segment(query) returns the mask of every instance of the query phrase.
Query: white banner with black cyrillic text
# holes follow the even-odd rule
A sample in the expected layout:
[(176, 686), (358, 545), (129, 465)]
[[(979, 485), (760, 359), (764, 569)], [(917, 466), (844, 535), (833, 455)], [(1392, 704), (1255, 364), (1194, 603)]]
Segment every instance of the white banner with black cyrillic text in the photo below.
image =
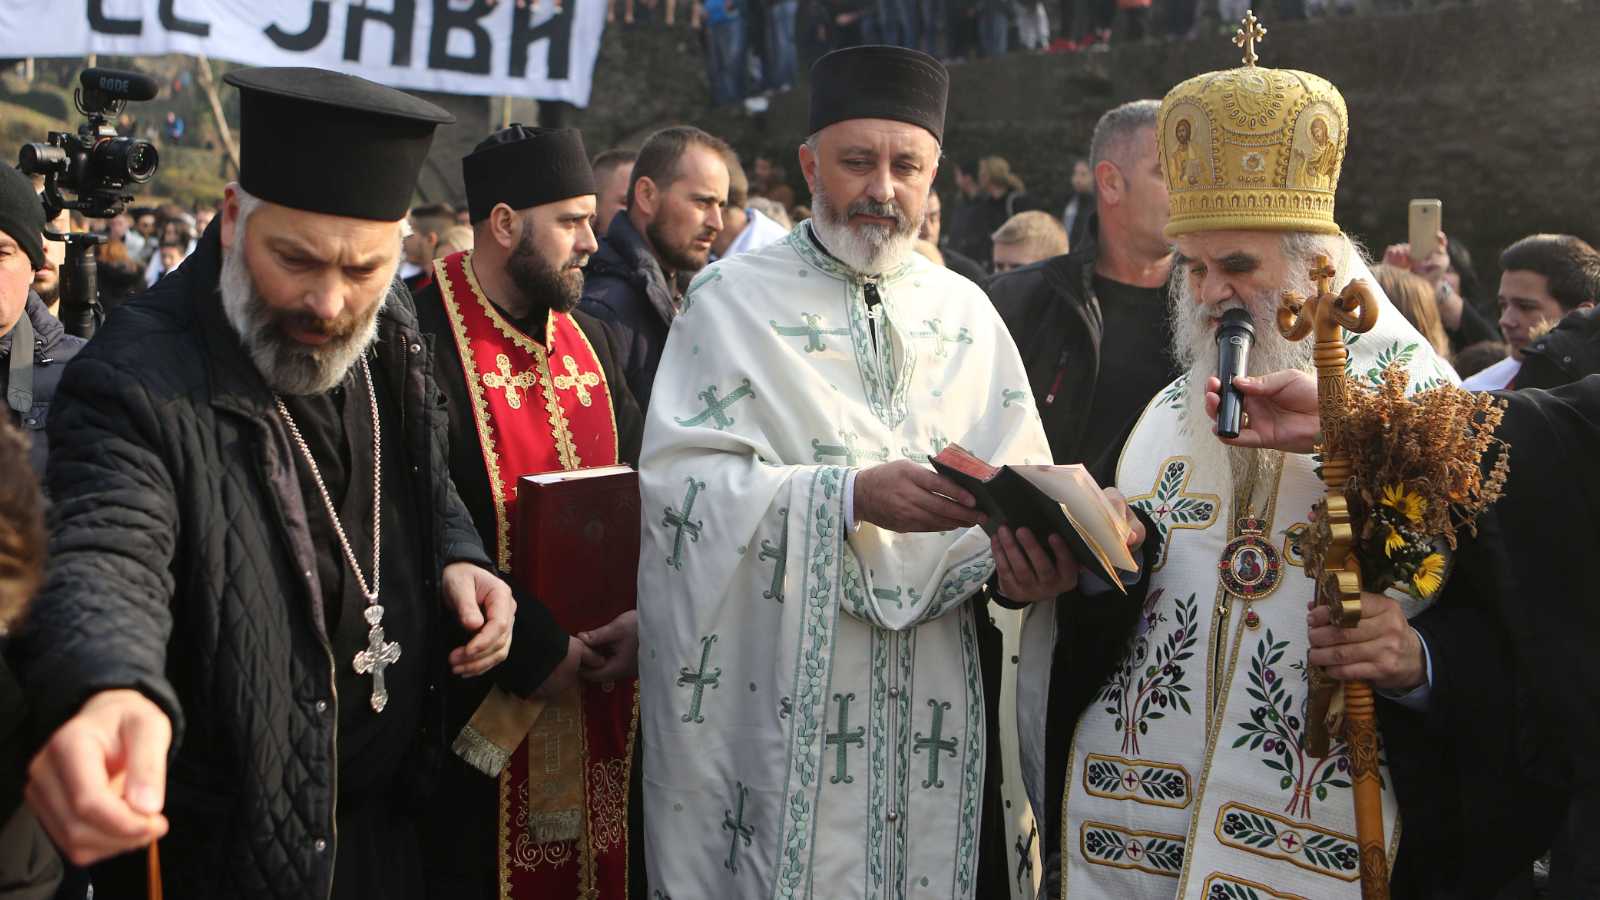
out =
[(589, 103), (593, 72), (604, 27), (606, 0), (354, 0), (5, 0), (0, 3), (0, 57), (107, 55), (200, 54), (252, 65), (317, 67), (345, 72), (404, 89), (565, 101), (581, 107)]

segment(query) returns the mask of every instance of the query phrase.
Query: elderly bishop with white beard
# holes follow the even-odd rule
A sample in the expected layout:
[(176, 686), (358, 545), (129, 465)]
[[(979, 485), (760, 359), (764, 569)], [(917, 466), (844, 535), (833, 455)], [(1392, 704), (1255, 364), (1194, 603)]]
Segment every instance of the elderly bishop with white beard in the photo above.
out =
[(1075, 583), (1077, 567), (1057, 535), (1044, 545), (1026, 532), (985, 535), (972, 496), (925, 466), (928, 458), (953, 441), (995, 463), (1049, 463), (1050, 454), (1016, 349), (990, 303), (976, 286), (912, 252), (943, 138), (947, 75), (937, 60), (901, 47), (860, 47), (829, 54), (812, 71), (811, 136), (798, 153), (816, 215), (778, 244), (722, 260), (696, 278), (668, 338), (645, 428), (640, 471), (645, 516), (638, 590), (647, 862), (652, 895), (705, 898), (934, 896), (1004, 898), (1012, 881), (1011, 845), (995, 839), (1002, 815), (990, 809), (1000, 757), (986, 720), (985, 681), (999, 681), (979, 663), (982, 635), (997, 643), (981, 590), (999, 568), (999, 591), (1016, 602), (1052, 603)]
[[(1055, 663), (1075, 676), (1052, 682), (1076, 686), (1051, 698), (1045, 802), (1060, 816), (1048, 836), (1054, 895), (1078, 898), (1276, 897), (1357, 898), (1361, 891), (1348, 750), (1335, 738), (1330, 755), (1319, 759), (1306, 748), (1308, 617), (1313, 587), (1304, 570), (1309, 511), (1324, 489), (1311, 456), (1226, 447), (1213, 433), (1205, 408), (1206, 384), (1217, 368), (1217, 327), (1226, 310), (1245, 309), (1255, 328), (1250, 374), (1311, 367), (1311, 343), (1288, 343), (1273, 322), (1284, 292), (1313, 293), (1309, 274), (1319, 254), (1331, 260), (1339, 288), (1358, 277), (1377, 289), (1361, 253), (1334, 221), (1334, 192), (1349, 130), (1345, 102), (1331, 83), (1305, 72), (1257, 68), (1249, 48), (1245, 67), (1198, 76), (1171, 90), (1156, 123), (1163, 160), (1188, 153), (1202, 164), (1167, 165), (1172, 237), (1179, 253), (1172, 278), (1174, 353), (1187, 371), (1149, 403), (1118, 460), (1116, 484), (1157, 526), (1161, 549), (1149, 555), (1150, 589), (1143, 608), (1122, 609), (1096, 639), (1064, 640)], [(1352, 375), (1374, 382), (1392, 362), (1407, 367), (1414, 390), (1455, 377), (1382, 296), (1375, 329), (1348, 337)], [(1414, 639), (1403, 615), (1421, 611), (1409, 597), (1373, 606), (1358, 633), (1404, 644)], [(1422, 673), (1391, 671), (1372, 680), (1404, 702)], [(1397, 843), (1394, 785), (1385, 768), (1384, 821), (1391, 864)]]

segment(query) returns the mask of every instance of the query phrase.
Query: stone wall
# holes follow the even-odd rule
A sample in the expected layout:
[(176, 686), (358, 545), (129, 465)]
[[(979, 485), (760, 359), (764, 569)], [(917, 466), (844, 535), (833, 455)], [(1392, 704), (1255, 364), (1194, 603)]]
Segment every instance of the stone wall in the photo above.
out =
[[(1409, 13), (1279, 24), (1267, 21), (1270, 35), (1260, 48), (1262, 65), (1313, 70), (1341, 87), (1350, 109), (1352, 136), (1337, 203), (1339, 221), (1375, 250), (1405, 238), (1408, 200), (1417, 196), (1443, 199), (1445, 229), (1471, 249), (1492, 296), (1500, 247), (1533, 231), (1564, 231), (1600, 241), (1600, 112), (1600, 0), (1487, 0), (1478, 4)], [(959, 159), (996, 153), (1006, 156), (1034, 194), (1055, 209), (1064, 203), (1072, 158), (1086, 152), (1093, 125), (1104, 109), (1126, 100), (1161, 96), (1169, 87), (1199, 72), (1237, 65), (1240, 51), (1224, 38), (1123, 47), (1108, 53), (1065, 56), (1025, 54), (953, 67), (946, 154)], [(805, 130), (805, 91), (774, 97), (768, 113), (710, 112), (698, 36), (681, 26), (671, 31), (655, 27), (608, 31), (598, 67), (592, 106), (571, 117), (592, 150), (637, 142), (654, 128), (684, 120), (726, 136), (748, 157), (761, 150), (790, 159)], [(486, 129), (487, 113), (477, 119), (476, 135)]]

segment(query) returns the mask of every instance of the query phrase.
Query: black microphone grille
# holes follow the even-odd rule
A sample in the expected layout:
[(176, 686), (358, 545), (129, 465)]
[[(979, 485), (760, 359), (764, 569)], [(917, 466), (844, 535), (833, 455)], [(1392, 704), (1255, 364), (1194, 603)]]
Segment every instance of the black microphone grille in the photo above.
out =
[(145, 101), (155, 98), (159, 91), (159, 86), (155, 80), (149, 76), (141, 73), (105, 68), (90, 68), (83, 71), (80, 76), (80, 83), (84, 89), (96, 91), (113, 98), (134, 101)]
[(1254, 330), (1252, 318), (1247, 310), (1239, 307), (1234, 307), (1224, 312), (1221, 318), (1219, 326), (1219, 334), (1224, 331), (1230, 331), (1234, 332), (1243, 331), (1253, 336)]

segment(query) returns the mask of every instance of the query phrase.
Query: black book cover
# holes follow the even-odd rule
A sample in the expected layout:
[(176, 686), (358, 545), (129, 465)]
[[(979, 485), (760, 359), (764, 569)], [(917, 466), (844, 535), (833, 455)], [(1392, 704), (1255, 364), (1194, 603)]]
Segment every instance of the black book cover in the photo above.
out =
[[(930, 460), (936, 470), (972, 494), (986, 519), (982, 526), (991, 537), (1003, 526), (1014, 529), (1027, 528), (1048, 551), (1048, 534), (1059, 534), (1065, 541), (1074, 558), (1082, 565), (1098, 573), (1112, 586), (1121, 587), (1120, 576), (1104, 557), (1092, 548), (1071, 521), (1060, 504), (1008, 466), (992, 467), (968, 455), (963, 459), (953, 459), (942, 454)], [(986, 478), (953, 466), (945, 460), (964, 463), (963, 468), (988, 468)]]

